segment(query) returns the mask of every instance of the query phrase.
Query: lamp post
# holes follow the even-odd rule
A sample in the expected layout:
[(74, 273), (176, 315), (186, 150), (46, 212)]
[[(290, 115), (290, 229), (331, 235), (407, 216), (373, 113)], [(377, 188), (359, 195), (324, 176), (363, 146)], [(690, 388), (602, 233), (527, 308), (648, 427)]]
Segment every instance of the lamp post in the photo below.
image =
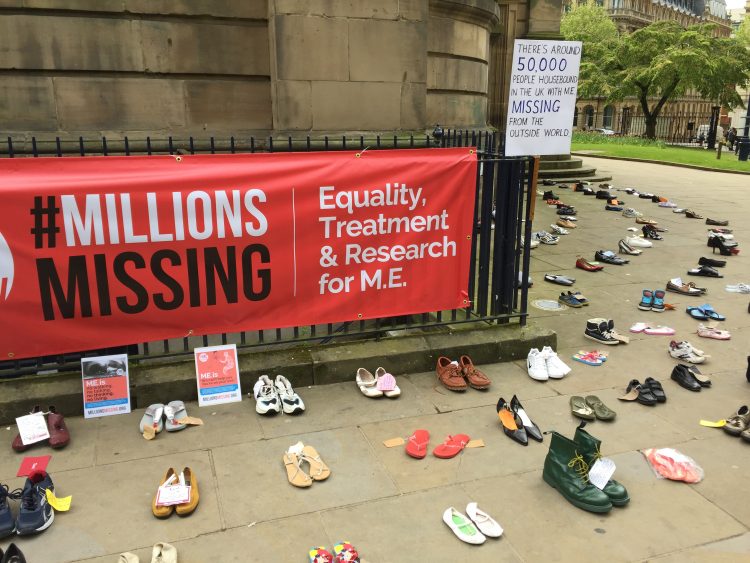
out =
[(738, 157), (740, 161), (747, 161), (750, 154), (750, 93), (749, 91), (748, 96), (747, 108), (745, 118), (745, 124), (743, 132), (743, 137), (737, 140), (738, 144)]

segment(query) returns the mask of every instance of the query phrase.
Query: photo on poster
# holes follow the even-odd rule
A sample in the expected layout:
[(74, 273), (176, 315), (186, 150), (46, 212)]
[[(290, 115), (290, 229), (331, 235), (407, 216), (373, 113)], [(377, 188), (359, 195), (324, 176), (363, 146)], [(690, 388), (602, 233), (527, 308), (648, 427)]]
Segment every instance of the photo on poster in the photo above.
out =
[(84, 418), (90, 418), (131, 413), (129, 382), (128, 361), (127, 353), (114, 355), (82, 358), (81, 363), (84, 409)]
[(240, 401), (242, 400), (236, 344), (205, 347), (194, 349), (199, 406), (213, 405)]

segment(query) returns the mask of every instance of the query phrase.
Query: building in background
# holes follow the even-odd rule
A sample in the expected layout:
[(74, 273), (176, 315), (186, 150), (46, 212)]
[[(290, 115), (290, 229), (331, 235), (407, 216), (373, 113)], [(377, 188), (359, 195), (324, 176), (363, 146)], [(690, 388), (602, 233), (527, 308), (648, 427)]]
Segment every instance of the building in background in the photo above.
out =
[[(728, 114), (727, 119), (726, 128), (736, 128), (739, 135), (743, 135), (743, 130), (746, 124), (745, 118), (747, 114), (747, 108), (736, 107)], [(746, 17), (750, 17), (750, 0), (747, 0), (744, 7), (729, 10), (729, 15), (733, 31), (736, 31), (740, 24)], [(738, 93), (745, 102), (746, 106), (750, 105), (750, 88), (738, 88)]]

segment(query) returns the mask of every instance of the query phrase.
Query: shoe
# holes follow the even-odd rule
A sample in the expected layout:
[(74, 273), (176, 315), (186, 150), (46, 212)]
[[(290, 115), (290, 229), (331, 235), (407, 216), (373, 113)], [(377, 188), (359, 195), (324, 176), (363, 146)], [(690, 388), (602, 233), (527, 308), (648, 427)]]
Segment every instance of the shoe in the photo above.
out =
[(737, 247), (737, 243), (731, 243), (725, 242), (723, 238), (719, 238), (719, 236), (709, 236), (707, 243), (707, 246), (713, 248), (712, 253), (715, 254), (717, 248), (722, 256), (730, 256), (739, 254), (740, 251)]
[(327, 550), (324, 546), (318, 546), (310, 549), (308, 553), (309, 563), (334, 563), (334, 557), (332, 553)]
[(165, 405), (159, 403), (155, 403), (146, 408), (139, 424), (139, 431), (142, 435), (146, 427), (150, 427), (153, 428), (155, 434), (160, 433), (163, 429), (163, 417)]
[(740, 407), (734, 415), (726, 420), (725, 426), (723, 427), (726, 432), (734, 436), (738, 436), (743, 432), (750, 428), (750, 410), (746, 404), (745, 406)]
[(569, 402), (572, 414), (577, 417), (586, 420), (595, 420), (596, 418), (594, 411), (591, 407), (587, 405), (583, 397), (579, 396), (571, 396)]
[(12, 513), (7, 499), (12, 499), (16, 500), (20, 499), (22, 490), (18, 489), (11, 491), (9, 491), (8, 485), (0, 484), (0, 539), (12, 535), (16, 530), (16, 521)]
[(281, 404), (282, 410), (284, 414), (298, 414), (305, 411), (305, 407), (304, 403), (297, 393), (295, 392), (287, 378), (282, 375), (277, 375), (274, 383)]
[(688, 270), (687, 273), (689, 275), (698, 276), (719, 278), (723, 278), (723, 275), (719, 274), (717, 270), (709, 266), (702, 265), (698, 267)]
[(542, 353), (537, 348), (532, 348), (527, 357), (527, 367), (528, 375), (533, 379), (539, 381), (545, 381), (549, 379), (549, 374), (547, 370), (546, 361)]
[(565, 216), (567, 215), (562, 215), (560, 218), (560, 219), (571, 222), (577, 222), (578, 220), (579, 219), (571, 215)]
[(187, 427), (187, 424), (178, 422), (180, 420), (185, 419), (188, 415), (183, 401), (176, 400), (178, 401), (172, 401), (164, 406), (165, 422), (164, 421), (165, 429), (169, 432), (173, 432), (181, 430)]
[(704, 295), (705, 288), (697, 288), (693, 283), (685, 283), (679, 278), (674, 278), (667, 283), (666, 288), (667, 290), (685, 295), (696, 296)]
[(702, 388), (700, 384), (689, 370), (684, 365), (679, 364), (673, 369), (670, 377), (682, 387), (691, 391), (698, 392)]
[(576, 299), (584, 306), (588, 306), (590, 303), (588, 299), (587, 299), (581, 292), (577, 291), (572, 293), (568, 291), (568, 294), (573, 296)]
[(617, 340), (622, 344), (628, 344), (630, 339), (626, 336), (620, 335), (615, 329), (613, 320), (609, 319), (610, 320), (606, 320), (607, 328), (605, 335), (609, 336)]
[(267, 375), (261, 375), (253, 387), (253, 395), (256, 401), (256, 412), (259, 414), (278, 414), (281, 410), (280, 399), (276, 388), (274, 384)]
[(658, 203), (659, 207), (670, 208), (675, 208), (678, 206), (674, 203), (669, 201), (662, 201)]
[(730, 229), (722, 228), (715, 228), (717, 227), (707, 230), (715, 234), (719, 234), (726, 235), (731, 234), (734, 232)]
[(377, 377), (374, 375), (365, 368), (359, 368), (356, 374), (355, 381), (361, 392), (366, 396), (370, 398), (378, 398), (383, 396), (383, 391), (377, 388)]
[(549, 245), (553, 245), (558, 244), (559, 237), (550, 234), (545, 231), (541, 231), (533, 234), (534, 239), (538, 241), (543, 244)]
[(595, 415), (598, 420), (607, 421), (615, 420), (616, 412), (606, 406), (597, 396), (589, 395), (584, 398), (586, 405), (592, 409)]
[(655, 194), (647, 193), (639, 193), (638, 197), (642, 199), (652, 199), (654, 195)]
[(609, 330), (608, 321), (605, 319), (597, 318), (595, 319), (588, 319), (584, 334), (585, 337), (605, 345), (617, 345), (621, 341), (612, 336)]
[[(158, 489), (157, 492), (154, 496), (152, 502), (152, 512), (154, 516), (160, 519), (168, 518), (174, 511), (174, 505), (163, 506), (157, 504)], [(178, 478), (178, 476), (174, 468), (169, 468), (160, 483), (159, 488), (169, 482), (171, 484), (175, 482)]]
[(458, 362), (452, 361), (446, 357), (442, 356), (438, 358), (436, 370), (439, 381), (448, 389), (454, 391), (465, 391), (468, 386), (462, 373), (461, 368)]
[(622, 215), (627, 218), (634, 218), (641, 217), (644, 215), (632, 208), (625, 208), (623, 211)]
[(577, 213), (574, 208), (568, 207), (564, 207), (557, 210), (557, 215), (564, 216), (569, 220), (569, 216), (573, 216), (577, 214)]
[(664, 311), (666, 307), (664, 302), (665, 292), (664, 290), (657, 290), (654, 292), (654, 296), (651, 308), (652, 311), (659, 313)]
[(11, 543), (3, 556), (1, 549), (0, 551), (0, 557), (2, 557), (2, 563), (26, 563), (27, 561), (24, 555), (15, 543)]
[(530, 437), (539, 442), (543, 442), (543, 434), (537, 425), (532, 421), (515, 395), (514, 395), (510, 403), (510, 410), (519, 418), (528, 437)]
[(563, 205), (561, 200), (555, 199), (549, 198), (551, 199), (546, 199), (545, 201), (548, 205), (552, 207), (553, 206), (560, 207), (558, 206)]
[(703, 219), (704, 217), (693, 211), (689, 209), (686, 209), (685, 212), (686, 217), (696, 219)]
[(475, 367), (470, 357), (466, 355), (462, 355), (459, 360), (459, 364), (464, 377), (468, 383), (468, 385), (477, 390), (485, 390), (489, 388), (491, 384), (491, 381), (488, 377)]
[(189, 467), (185, 467), (180, 476), (180, 480), (184, 479), (184, 485), (190, 487), (190, 492), (189, 501), (175, 506), (175, 511), (178, 516), (187, 516), (193, 513), (197, 507), (200, 497), (197, 478)]
[(587, 271), (594, 272), (599, 271), (604, 269), (604, 267), (600, 265), (595, 265), (590, 263), (582, 257), (579, 257), (576, 262), (575, 266), (580, 269)]
[(549, 274), (545, 274), (544, 279), (548, 282), (566, 286), (572, 286), (575, 282), (575, 278), (573, 278), (566, 276)]
[(727, 244), (737, 243), (733, 234), (729, 234), (724, 232), (713, 229), (708, 229), (707, 233), (709, 237), (720, 237), (723, 241), (729, 243)]
[(470, 502), (466, 508), (466, 513), (482, 534), (488, 537), (493, 537), (497, 538), (502, 536), (503, 528), (488, 514), (480, 509), (478, 507), (476, 502)]
[(703, 265), (713, 267), (715, 268), (720, 267), (726, 267), (726, 260), (717, 260), (710, 258), (701, 257), (698, 262), (699, 265)]
[(671, 341), (668, 348), (668, 352), (670, 356), (678, 360), (687, 362), (693, 364), (700, 364), (705, 362), (705, 356), (694, 349), (690, 343), (685, 341), (679, 342)]
[[(577, 444), (579, 453), (590, 468), (595, 464), (598, 459), (602, 457), (600, 451), (601, 441), (594, 437), (584, 429), (586, 422), (581, 422), (576, 429), (573, 441)], [(602, 489), (614, 506), (625, 506), (629, 501), (629, 495), (625, 487), (616, 480), (610, 479)]]
[[(529, 244), (529, 249), (533, 249), (539, 246), (539, 241), (537, 240), (532, 239)], [(520, 244), (522, 248), (525, 247), (525, 240), (523, 236), (521, 236), (520, 240)]]
[(639, 224), (648, 225), (652, 225), (652, 226), (657, 224), (658, 223), (654, 220), (643, 218), (642, 216), (636, 218), (636, 223)]
[(501, 396), (496, 406), (496, 410), (504, 432), (510, 438), (524, 446), (528, 446), (528, 435), (519, 413), (513, 410), (508, 403), (507, 404)]
[(584, 305), (580, 301), (569, 292), (567, 293), (561, 293), (558, 299), (558, 302), (573, 308), (580, 308)]
[(470, 440), (469, 436), (465, 434), (458, 434), (453, 436), (449, 435), (442, 444), (440, 444), (433, 449), (433, 455), (440, 459), (449, 459), (454, 457), (459, 454), (463, 450)]
[(572, 229), (576, 228), (576, 225), (571, 221), (566, 220), (562, 218), (561, 218), (557, 220), (556, 225), (563, 228), (568, 229)]
[(599, 199), (606, 200), (610, 199), (614, 197), (609, 191), (605, 190), (600, 190), (596, 192), (596, 198)]
[(641, 255), (642, 251), (632, 247), (625, 240), (621, 239), (618, 243), (620, 253), (630, 255)]
[(458, 538), (466, 543), (477, 545), (485, 544), (486, 537), (479, 531), (468, 517), (459, 512), (454, 507), (448, 507), (443, 514), (443, 520)]
[(637, 306), (639, 310), (646, 311), (650, 311), (652, 307), (653, 301), (653, 294), (652, 290), (643, 289), (642, 294), (642, 298), (640, 302)]
[(301, 448), (295, 448), (296, 445), (291, 447), (283, 455), (283, 461), (287, 475), (288, 482), (292, 485), (301, 488), (306, 488), (311, 486), (313, 482), (312, 478), (302, 469), (301, 464), (302, 466)]
[(588, 187), (584, 187), (581, 191), (582, 191), (584, 195), (588, 196), (592, 196), (596, 195), (596, 193), (592, 188)]
[(729, 222), (728, 220), (716, 220), (708, 218), (706, 218), (705, 223), (705, 224), (709, 225), (722, 226), (728, 226)]
[(573, 370), (563, 362), (551, 347), (546, 346), (541, 350), (541, 354), (545, 360), (548, 377), (552, 379), (561, 379)]
[(405, 448), (407, 455), (416, 459), (422, 459), (426, 456), (430, 435), (428, 431), (423, 429), (416, 429), (407, 440)]
[(642, 227), (643, 237), (654, 240), (663, 240), (663, 238), (654, 228), (649, 225), (645, 225)]
[[(12, 449), (17, 452), (23, 452), (30, 448), (33, 444), (24, 445), (21, 439), (20, 433), (18, 433), (12, 442)], [(33, 407), (32, 411), (28, 414), (33, 414), (42, 412), (41, 407), (37, 405)]]
[(648, 377), (644, 380), (643, 387), (649, 389), (659, 403), (663, 403), (667, 401), (666, 395), (660, 382), (651, 377)]
[(50, 435), (49, 444), (53, 449), (59, 449), (65, 447), (70, 441), (70, 435), (65, 423), (63, 415), (58, 413), (54, 406), (49, 406), (48, 411), (47, 420), (48, 430)]
[(656, 397), (648, 386), (643, 385), (636, 379), (631, 380), (626, 389), (626, 394), (631, 392), (633, 389), (637, 390), (637, 395), (636, 400), (640, 403), (647, 406), (654, 406), (658, 402)]
[(333, 546), (334, 555), (333, 563), (360, 563), (360, 557), (356, 549), (349, 541), (340, 541)]
[(382, 367), (378, 367), (375, 373), (375, 377), (377, 381), (376, 386), (378, 390), (382, 391), (385, 396), (393, 399), (397, 398), (402, 394), (394, 376), (388, 372)]
[(567, 500), (576, 507), (595, 513), (605, 513), (611, 511), (612, 503), (607, 494), (600, 490), (588, 481), (589, 466), (579, 451), (576, 443), (552, 430), (549, 450), (545, 459), (542, 477), (544, 481), (557, 490)]
[(555, 194), (550, 190), (543, 192), (542, 198), (543, 200), (558, 199), (558, 196)]
[(597, 250), (595, 253), (595, 261), (599, 261), (614, 265), (624, 265), (629, 263), (629, 260), (623, 259), (617, 256), (614, 252), (607, 250)]
[(558, 226), (554, 224), (550, 224), (550, 228), (553, 234), (560, 235), (568, 235), (569, 231), (566, 229)]
[(46, 497), (46, 490), (54, 491), (54, 485), (49, 475), (43, 471), (37, 471), (28, 476), (21, 494), (21, 503), (17, 519), (16, 530), (17, 535), (30, 535), (42, 532), (50, 527), (54, 520), (54, 512)]
[[(178, 559), (177, 550), (173, 545), (165, 542), (159, 542), (154, 544), (152, 550), (152, 556), (151, 563), (177, 563)], [(138, 563), (136, 556), (135, 563)]]
[(637, 235), (633, 235), (627, 237), (624, 239), (625, 243), (634, 248), (649, 248), (653, 247), (653, 243), (649, 241), (639, 237)]
[(731, 334), (727, 331), (709, 327), (699, 323), (696, 333), (701, 337), (714, 339), (721, 340), (727, 340), (731, 339)]
[(616, 205), (609, 204), (605, 205), (605, 210), (613, 211), (618, 212), (623, 210), (623, 208), (624, 207)]

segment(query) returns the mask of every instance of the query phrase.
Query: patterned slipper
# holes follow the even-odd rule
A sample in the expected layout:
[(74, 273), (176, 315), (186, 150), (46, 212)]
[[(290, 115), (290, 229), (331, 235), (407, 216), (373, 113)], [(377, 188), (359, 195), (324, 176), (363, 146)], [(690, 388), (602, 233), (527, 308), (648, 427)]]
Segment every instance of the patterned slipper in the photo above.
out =
[(334, 545), (334, 550), (335, 556), (334, 563), (359, 563), (360, 561), (359, 555), (356, 549), (352, 546), (350, 542), (342, 541)]
[(310, 549), (308, 553), (309, 557), (309, 563), (334, 563), (334, 558), (332, 554), (327, 550), (323, 546)]

